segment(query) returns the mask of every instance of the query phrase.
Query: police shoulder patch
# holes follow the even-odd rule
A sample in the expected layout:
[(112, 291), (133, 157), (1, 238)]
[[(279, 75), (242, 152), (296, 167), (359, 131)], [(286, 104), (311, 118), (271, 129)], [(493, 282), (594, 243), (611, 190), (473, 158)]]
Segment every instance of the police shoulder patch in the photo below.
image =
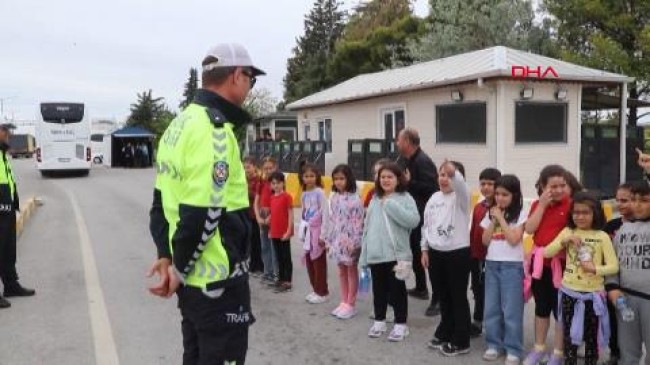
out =
[(227, 162), (223, 161), (218, 161), (214, 164), (213, 177), (214, 182), (218, 187), (223, 187), (227, 181), (229, 176), (229, 166)]

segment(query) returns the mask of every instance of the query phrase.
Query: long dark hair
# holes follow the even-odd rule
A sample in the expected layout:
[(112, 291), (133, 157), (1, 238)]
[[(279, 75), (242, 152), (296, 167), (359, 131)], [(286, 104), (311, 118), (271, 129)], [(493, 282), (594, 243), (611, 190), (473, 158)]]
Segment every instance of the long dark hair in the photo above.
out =
[(357, 191), (356, 180), (353, 173), (352, 169), (346, 164), (338, 164), (333, 170), (331, 175), (332, 177), (332, 182), (334, 179), (334, 174), (343, 174), (346, 180), (346, 185), (344, 191), (338, 191), (335, 185), (332, 183), (332, 190), (336, 192), (341, 193), (345, 192), (354, 193)]
[(321, 174), (317, 166), (312, 163), (306, 162), (302, 165), (299, 176), (300, 184), (300, 186), (304, 191), (306, 187), (303, 180), (303, 176), (306, 172), (310, 171), (315, 174), (316, 177), (315, 186), (321, 188), (323, 187), (322, 183)]
[(404, 171), (397, 163), (391, 162), (380, 167), (375, 182), (375, 191), (377, 196), (381, 197), (385, 195), (385, 192), (381, 186), (380, 182), (380, 178), (381, 174), (385, 169), (391, 172), (396, 176), (397, 180), (397, 185), (394, 192), (403, 192), (407, 191), (407, 183), (404, 175)]
[(508, 223), (512, 223), (518, 220), (523, 208), (523, 198), (520, 181), (517, 176), (510, 174), (505, 174), (498, 178), (495, 183), (495, 190), (500, 187), (512, 194), (512, 200), (509, 206), (505, 209), (504, 214), (505, 219)]
[(573, 218), (573, 215), (575, 204), (583, 204), (587, 205), (591, 208), (593, 213), (592, 230), (602, 230), (606, 223), (606, 218), (603, 209), (602, 205), (599, 199), (593, 195), (587, 192), (582, 191), (576, 193), (573, 198), (571, 205), (570, 214), (569, 219), (567, 225), (569, 228), (574, 229), (577, 227)]

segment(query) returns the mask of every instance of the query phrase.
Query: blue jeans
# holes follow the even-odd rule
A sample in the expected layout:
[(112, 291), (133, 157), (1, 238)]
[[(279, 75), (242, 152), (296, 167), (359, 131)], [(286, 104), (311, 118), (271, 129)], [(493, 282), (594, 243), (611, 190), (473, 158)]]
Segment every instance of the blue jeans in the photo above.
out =
[(271, 238), (269, 238), (269, 225), (260, 225), (261, 254), (264, 267), (264, 276), (268, 278), (274, 278), (278, 276), (279, 271), (279, 267), (276, 254)]
[(522, 262), (490, 261), (485, 261), (485, 291), (484, 326), (486, 333), (486, 339), (487, 347), (492, 349), (522, 358), (523, 354), (523, 318), (524, 306), (523, 285), (524, 275)]

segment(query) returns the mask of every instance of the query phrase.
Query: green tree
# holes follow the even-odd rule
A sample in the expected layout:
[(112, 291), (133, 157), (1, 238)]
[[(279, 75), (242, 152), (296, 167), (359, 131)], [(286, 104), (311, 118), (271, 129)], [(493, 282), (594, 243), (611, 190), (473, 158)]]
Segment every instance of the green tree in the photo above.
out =
[(340, 82), (360, 74), (374, 72), (393, 67), (394, 63), (403, 64), (409, 64), (413, 61), (407, 49), (408, 42), (417, 39), (423, 27), (420, 19), (413, 15), (409, 0), (372, 0), (356, 8), (344, 30), (341, 39), (337, 42), (335, 51), (328, 64), (328, 79), (335, 83)]
[(530, 1), (524, 0), (430, 0), (430, 15), (427, 22), (425, 35), (409, 45), (409, 51), (412, 58), (416, 61), (426, 61), (470, 51), (477, 50), (499, 45), (541, 53), (547, 55), (552, 55), (554, 50), (552, 32), (547, 22), (538, 25), (534, 23), (535, 14)]
[[(273, 113), (276, 109), (276, 105), (278, 104), (278, 100), (274, 97), (269, 89), (263, 88), (254, 88), (249, 94), (242, 107), (245, 110), (251, 115), (252, 119), (254, 119)], [(240, 124), (235, 127), (234, 132), (238, 141), (244, 141), (246, 134), (246, 126)]]
[(137, 94), (137, 101), (130, 106), (131, 113), (127, 120), (127, 125), (132, 126), (140, 126), (156, 134), (156, 143), (171, 121), (175, 116), (174, 112), (170, 111), (164, 103), (164, 98), (160, 97), (156, 98), (153, 97), (152, 89)]
[[(624, 74), (635, 78), (637, 80), (629, 85), (629, 96), (635, 99), (650, 94), (650, 64), (650, 1), (646, 0), (545, 0), (544, 5), (555, 21), (561, 48), (561, 57), (568, 61), (591, 67)], [(629, 113), (630, 124), (636, 124), (638, 113), (637, 107), (631, 107)]]
[(193, 100), (195, 95), (198, 88), (198, 73), (196, 68), (190, 68), (189, 73), (189, 77), (186, 83), (185, 83), (183, 95), (183, 100), (180, 102), (179, 107), (181, 110), (185, 109)]
[(284, 79), (284, 97), (287, 102), (291, 102), (321, 90), (331, 85), (332, 81), (327, 79), (327, 65), (335, 46), (336, 41), (340, 38), (344, 26), (345, 12), (340, 9), (340, 2), (336, 0), (315, 0), (313, 7), (304, 22), (305, 33), (297, 39), (297, 44), (293, 50), (293, 55), (287, 60), (287, 73)]

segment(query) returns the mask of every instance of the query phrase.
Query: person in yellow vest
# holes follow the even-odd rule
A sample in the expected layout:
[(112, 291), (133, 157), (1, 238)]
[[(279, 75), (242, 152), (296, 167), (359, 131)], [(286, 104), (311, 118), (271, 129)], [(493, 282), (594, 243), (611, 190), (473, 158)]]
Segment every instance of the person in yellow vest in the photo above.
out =
[(248, 278), (251, 229), (248, 214), (248, 187), (234, 128), (250, 121), (250, 115), (241, 108), (257, 77), (266, 73), (254, 66), (246, 49), (239, 44), (220, 44), (211, 48), (202, 62), (202, 88), (197, 91), (194, 100), (169, 126), (160, 139), (157, 157), (157, 175), (150, 217), (150, 230), (158, 251), (158, 258), (151, 267), (149, 275), (157, 275), (157, 282), (148, 289), (155, 295), (169, 297), (176, 292), (182, 317), (183, 365), (244, 364), (248, 345), (248, 328), (255, 320), (251, 310)]
[(9, 138), (11, 131), (14, 127), (12, 124), (0, 124), (0, 277), (3, 283), (4, 289), (4, 296), (0, 295), (0, 308), (7, 308), (11, 306), (10, 302), (5, 297), (26, 296), (31, 296), (35, 294), (35, 290), (25, 288), (19, 283), (16, 268), (16, 214), (19, 210), (19, 202), (15, 179), (10, 163), (7, 156), (7, 151), (9, 147)]

